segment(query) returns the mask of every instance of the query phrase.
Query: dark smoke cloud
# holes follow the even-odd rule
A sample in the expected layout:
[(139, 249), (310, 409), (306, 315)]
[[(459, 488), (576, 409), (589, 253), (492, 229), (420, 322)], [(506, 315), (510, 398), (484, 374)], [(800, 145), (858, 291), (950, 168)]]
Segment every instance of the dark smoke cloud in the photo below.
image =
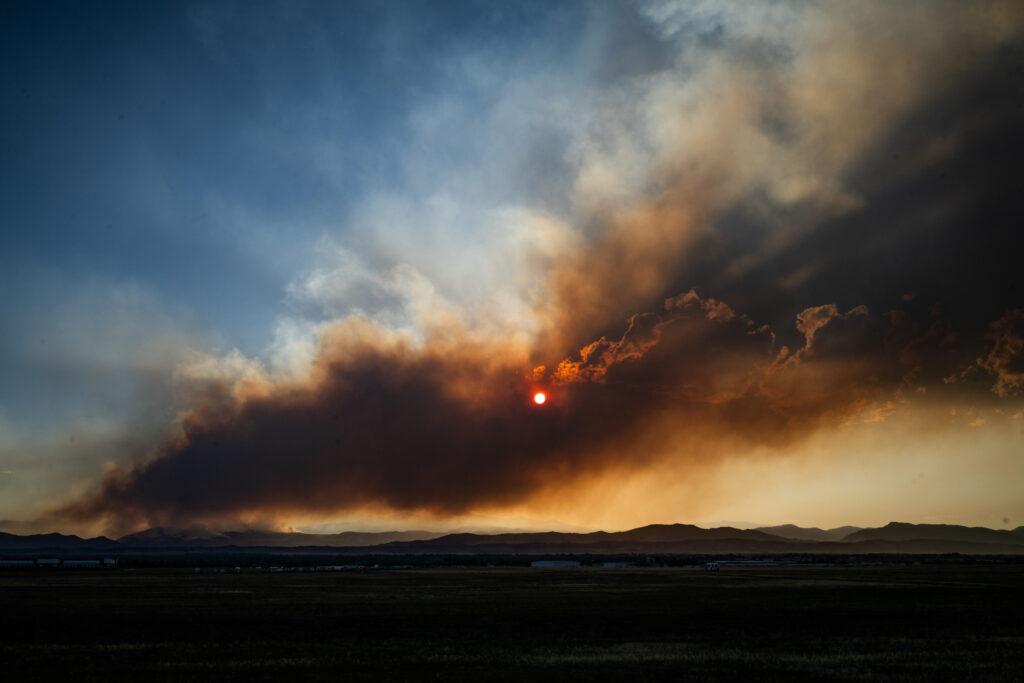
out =
[[(207, 386), (177, 435), (153, 460), (111, 471), (99, 490), (57, 512), (62, 517), (101, 520), (114, 528), (220, 519), (253, 512), (332, 512), (370, 506), (448, 514), (513, 504), (607, 467), (649, 464), (650, 456), (635, 452), (638, 438), (651, 447), (672, 434), (663, 432), (666, 418), (700, 435), (702, 447), (672, 457), (699, 461), (718, 438), (781, 445), (896, 396), (908, 371), (905, 350), (921, 341), (915, 336), (900, 347), (885, 347), (885, 329), (896, 328), (859, 307), (843, 314), (833, 304), (806, 309), (794, 321), (805, 342), (794, 351), (776, 347), (775, 334), (720, 301), (689, 292), (666, 301), (662, 312), (633, 316), (621, 338), (596, 340), (549, 371), (527, 372), (503, 358), (500, 349), (455, 342), (453, 354), (437, 350), (442, 344), (417, 347), (388, 338), (364, 323), (344, 323), (325, 336), (314, 378), (308, 385), (254, 386), (239, 394), (223, 383)], [(537, 387), (549, 391), (550, 401), (540, 409), (528, 400)]]
[(1013, 309), (990, 325), (986, 337), (992, 343), (986, 355), (977, 359), (976, 366), (995, 376), (994, 393), (1002, 397), (1024, 394), (1024, 309)]
[[(1012, 3), (869, 3), (799, 7), (791, 27), (732, 31), (725, 20), (721, 38), (709, 50), (682, 51), (680, 85), (668, 77), (630, 107), (661, 112), (678, 103), (677, 117), (658, 120), (655, 130), (601, 131), (614, 142), (594, 142), (596, 149), (657, 143), (634, 202), (609, 203), (590, 196), (610, 189), (579, 184), (588, 241), (552, 268), (549, 362), (571, 346), (613, 331), (621, 320), (697, 283), (762, 321), (783, 329), (797, 312), (822, 301), (882, 310), (904, 292), (915, 291), (923, 306), (943, 301), (950, 315), (975, 330), (1020, 303), (1022, 280), (1019, 258), (1021, 217), (1015, 179), (1024, 143), (1022, 10)], [(698, 41), (682, 22), (672, 39)], [(595, 165), (602, 169), (608, 155), (594, 151)], [(693, 95), (672, 100), (676, 87)]]
[[(444, 515), (510, 506), (613, 468), (642, 468), (663, 457), (696, 464), (738, 443), (783, 448), (824, 428), (859, 419), (881, 419), (894, 401), (954, 399), (1009, 400), (1022, 391), (1020, 203), (1016, 169), (1024, 149), (1020, 12), (1012, 3), (859, 3), (818, 8), (792, 4), (801, 21), (724, 38), (695, 53), (685, 25), (658, 11), (661, 51), (678, 54), (671, 70), (641, 78), (640, 95), (607, 116), (657, 122), (646, 132), (627, 127), (619, 141), (597, 122), (598, 142), (584, 146), (573, 202), (579, 206), (579, 234), (540, 268), (545, 294), (534, 302), (541, 329), (531, 349), (440, 324), (415, 342), (358, 318), (335, 323), (324, 334), (310, 377), (286, 380), (259, 376), (205, 383), (197, 391), (175, 437), (147, 457), (113, 470), (96, 489), (55, 514), (120, 526), (218, 519), (258, 512), (327, 512), (379, 507)], [(646, 134), (642, 167), (609, 170), (621, 150)], [(528, 401), (539, 387), (551, 393), (542, 409)], [(638, 172), (637, 188), (617, 193)]]
[(636, 418), (637, 410), (624, 411), (615, 395), (601, 391), (582, 391), (556, 397), (541, 412), (527, 402), (531, 379), (499, 357), (472, 353), (463, 348), (458, 355), (384, 342), (365, 330), (354, 336), (348, 323), (326, 336), (315, 378), (308, 386), (280, 387), (232, 399), (229, 386), (209, 389), (203, 405), (185, 419), (181, 435), (152, 462), (111, 474), (98, 495), (65, 510), (71, 515), (123, 517), (153, 521), (208, 517), (255, 509), (336, 510), (379, 503), (395, 509), (424, 509), (445, 513), (515, 500), (542, 485), (545, 471), (552, 467), (581, 467), (588, 447), (621, 433)]

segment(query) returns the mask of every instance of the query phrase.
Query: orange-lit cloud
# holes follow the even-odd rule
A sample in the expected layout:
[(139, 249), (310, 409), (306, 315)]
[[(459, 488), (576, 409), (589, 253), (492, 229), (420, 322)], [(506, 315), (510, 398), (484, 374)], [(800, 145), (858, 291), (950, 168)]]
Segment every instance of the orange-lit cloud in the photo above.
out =
[[(373, 283), (382, 298), (401, 300), (409, 312), (400, 325), (354, 313), (320, 324), (305, 366), (278, 375), (240, 357), (201, 360), (180, 368), (187, 406), (171, 437), (112, 469), (94, 489), (57, 507), (56, 515), (120, 528), (270, 515), (302, 516), (377, 509), (440, 517), (553, 505), (555, 497), (675, 468), (704, 474), (742, 453), (776, 457), (802, 452), (850, 425), (883, 425), (907, 406), (1013, 401), (1024, 386), (1018, 259), (997, 248), (983, 264), (963, 257), (964, 250), (981, 249), (959, 218), (988, 210), (987, 193), (1010, 191), (958, 166), (957, 150), (989, 147), (1021, 116), (1002, 102), (964, 95), (976, 84), (1005, 83), (998, 56), (1020, 46), (1021, 13), (1013, 3), (787, 6), (786, 21), (749, 25), (730, 4), (738, 29), (723, 46), (697, 50), (683, 34), (687, 9), (666, 4), (650, 16), (673, 59), (670, 67), (611, 91), (572, 149), (576, 163), (567, 216), (517, 212), (526, 234), (508, 276), (518, 297), (499, 287), (492, 309), (468, 311), (450, 302), (413, 268), (401, 268)], [(960, 169), (965, 180), (953, 189), (936, 168)], [(1013, 239), (1004, 221), (990, 239), (1003, 248)], [(529, 400), (541, 386), (550, 390), (542, 410)], [(329, 291), (319, 275), (308, 291)], [(945, 143), (919, 140), (924, 130)], [(970, 284), (988, 277), (984, 292)]]
[(900, 349), (885, 347), (883, 323), (858, 307), (845, 314), (832, 305), (808, 308), (795, 318), (805, 344), (790, 353), (776, 348), (774, 333), (720, 301), (690, 291), (666, 301), (661, 312), (634, 316), (620, 339), (594, 341), (563, 361), (545, 378), (557, 387), (558, 400), (537, 411), (524, 401), (538, 382), (521, 353), (497, 343), (478, 343), (456, 335), (417, 344), (358, 319), (339, 324), (325, 333), (313, 372), (302, 382), (246, 376), (230, 382), (206, 379), (179, 431), (152, 460), (111, 470), (98, 490), (60, 509), (59, 516), (99, 520), (114, 527), (285, 514), (334, 513), (371, 507), (447, 516), (518, 505), (552, 491), (572, 489), (607, 472), (649, 467), (665, 461), (704, 467), (730, 448), (795, 445), (824, 428), (869, 415), (898, 399), (907, 367)]

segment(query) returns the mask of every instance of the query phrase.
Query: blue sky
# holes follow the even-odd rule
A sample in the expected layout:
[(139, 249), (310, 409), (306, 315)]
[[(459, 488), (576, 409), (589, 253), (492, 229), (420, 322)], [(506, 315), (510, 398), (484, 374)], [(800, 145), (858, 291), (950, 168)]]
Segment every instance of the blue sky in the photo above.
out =
[(254, 8), (246, 3), (37, 3), (11, 7), (4, 41), (3, 194), (0, 211), (4, 319), (13, 322), (2, 342), (3, 412), (17, 421), (45, 421), (66, 404), (75, 402), (82, 387), (58, 387), (57, 371), (32, 350), (52, 342), (60, 316), (88, 317), (96, 324), (127, 306), (214, 347), (260, 355), (271, 342), (275, 320), (288, 304), (286, 289), (313, 262), (315, 246), (326, 237), (345, 241), (354, 210), (382, 191), (397, 197), (429, 191), (428, 171), (406, 168), (409, 156), (432, 157), (433, 170), (468, 165), (477, 151), (474, 130), (439, 129), (437, 138), (425, 141), (415, 129), (414, 116), (442, 99), (457, 111), (487, 111), (492, 86), (467, 79), (460, 69), (469, 54), (484, 67), (524, 58), (544, 60), (571, 50), (583, 16), (571, 5), (542, 12), (532, 7), (352, 3), (272, 4)]
[[(616, 75), (618, 60), (609, 60), (600, 42), (617, 40), (602, 17), (620, 14), (639, 27), (636, 13), (614, 6), (596, 9), (583, 3), (277, 3), (211, 2), (207, 3), (53, 2), (9, 5), (5, 10), (2, 70), (5, 95), (0, 111), (0, 291), (0, 315), (7, 322), (0, 343), (0, 425), (12, 471), (31, 465), (37, 486), (17, 486), (41, 496), (51, 494), (46, 472), (71, 468), (53, 487), (54, 491), (118, 456), (110, 435), (153, 429), (175, 415), (174, 369), (190, 351), (270, 359), (284, 329), (395, 302), (357, 283), (321, 299), (304, 295), (304, 279), (321, 272), (344, 279), (348, 269), (367, 276), (420, 255), (422, 269), (458, 297), (479, 259), (464, 257), (466, 241), (492, 249), (480, 214), (507, 204), (565, 209), (567, 127), (556, 112), (533, 113), (512, 108), (505, 87), (535, 73), (553, 78), (516, 87), (566, 93)], [(83, 430), (97, 441), (86, 455), (64, 456), (70, 434)]]

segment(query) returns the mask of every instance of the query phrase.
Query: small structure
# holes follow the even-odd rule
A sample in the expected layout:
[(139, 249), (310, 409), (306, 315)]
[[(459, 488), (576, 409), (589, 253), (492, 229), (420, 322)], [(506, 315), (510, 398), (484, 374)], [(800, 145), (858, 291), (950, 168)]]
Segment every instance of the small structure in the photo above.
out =
[(4, 560), (0, 560), (0, 567), (7, 568), (16, 568), (35, 567), (35, 561), (31, 559), (6, 559)]
[(619, 561), (606, 561), (595, 564), (595, 566), (599, 568), (608, 569), (614, 569), (627, 568), (633, 565), (627, 562)]
[(784, 563), (776, 560), (767, 560), (739, 559), (731, 560), (724, 560), (710, 561), (705, 563), (705, 571), (718, 571), (723, 567), (752, 567), (777, 566)]
[(62, 565), (65, 568), (101, 568), (103, 565), (100, 560), (65, 559)]
[(534, 568), (576, 568), (580, 567), (580, 561), (564, 560), (536, 560), (531, 562), (530, 566)]
[(366, 568), (362, 565), (346, 564), (348, 565), (318, 565), (313, 568), (313, 571), (318, 572), (331, 572), (354, 571), (360, 571)]

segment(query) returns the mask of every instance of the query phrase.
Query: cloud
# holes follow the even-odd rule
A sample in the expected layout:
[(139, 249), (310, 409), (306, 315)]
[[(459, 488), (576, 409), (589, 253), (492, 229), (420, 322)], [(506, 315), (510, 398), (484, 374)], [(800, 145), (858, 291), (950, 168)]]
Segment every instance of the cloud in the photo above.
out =
[[(716, 271), (706, 275), (720, 289), (747, 278), (761, 266), (797, 252), (802, 259), (780, 283), (803, 294), (815, 285), (815, 274), (827, 275), (831, 247), (807, 254), (805, 242), (819, 229), (861, 211), (871, 199), (853, 178), (891, 142), (888, 137), (908, 117), (982, 70), (997, 50), (1020, 37), (1021, 16), (1010, 4), (863, 3), (848, 7), (779, 3), (757, 10), (731, 3), (661, 3), (649, 4), (647, 12), (677, 53), (673, 67), (618, 86), (620, 97), (609, 96), (589, 135), (576, 142), (578, 169), (575, 200), (586, 242), (551, 268), (550, 336), (555, 356), (568, 343), (581, 342), (677, 289), (681, 273), (695, 274), (706, 254), (721, 254)], [(760, 224), (746, 236), (736, 229), (748, 220)], [(777, 284), (764, 294), (784, 295)]]
[(987, 354), (977, 359), (977, 366), (996, 376), (996, 380), (992, 390), (997, 396), (1006, 397), (1024, 393), (1024, 309), (1015, 309), (1007, 312), (1004, 316), (990, 324), (986, 337), (992, 343)]
[[(661, 312), (634, 315), (619, 339), (598, 338), (552, 369), (529, 370), (529, 349), (452, 328), (419, 341), (357, 315), (332, 325), (322, 335), (314, 366), (306, 377), (273, 377), (243, 357), (198, 358), (179, 374), (191, 389), (191, 409), (156, 457), (111, 469), (99, 488), (56, 511), (57, 517), (128, 527), (273, 514), (324, 514), (376, 508), (449, 516), (514, 505), (621, 467), (642, 468), (661, 460), (698, 464), (732, 444), (767, 444), (778, 448), (862, 413), (868, 419), (896, 398), (903, 370), (898, 350), (885, 348), (882, 335), (863, 333), (870, 316), (862, 307), (841, 314), (833, 304), (806, 309), (794, 320), (806, 343), (791, 354), (777, 352), (774, 333), (721, 301), (690, 291), (666, 301)], [(546, 388), (551, 400), (541, 409), (528, 400), (537, 387)], [(684, 425), (689, 437), (680, 443), (678, 425)]]
[[(459, 102), (442, 97), (411, 117), (421, 145), (409, 145), (405, 168), (408, 193), (374, 194), (353, 215), (362, 228), (349, 243), (322, 242), (318, 262), (288, 290), (297, 313), (279, 326), (276, 366), (236, 355), (191, 358), (178, 371), (188, 402), (172, 437), (111, 470), (95, 489), (59, 507), (57, 516), (127, 526), (269, 514), (305, 514), (374, 509), (452, 516), (517, 506), (611, 473), (674, 465), (691, 469), (754, 449), (778, 455), (842, 424), (886, 422), (900, 404), (918, 396), (972, 398), (971, 387), (953, 381), (968, 363), (995, 376), (995, 395), (1009, 397), (1020, 390), (1020, 317), (1015, 311), (988, 327), (989, 351), (978, 357), (979, 320), (991, 321), (983, 296), (956, 302), (956, 317), (931, 307), (930, 289), (946, 275), (923, 270), (930, 248), (965, 228), (944, 223), (989, 190), (968, 179), (954, 193), (930, 175), (976, 141), (973, 127), (941, 121), (947, 97), (973, 112), (963, 92), (992, 75), (997, 54), (1019, 44), (1021, 16), (1013, 4), (924, 3), (829, 5), (647, 4), (636, 26), (652, 43), (629, 71), (606, 71), (560, 96), (551, 77), (521, 75), (515, 67), (536, 68), (530, 58), (507, 68), (461, 55), (447, 65), (474, 90), (493, 97), (481, 124)], [(535, 126), (563, 158), (516, 151)], [(905, 129), (920, 116), (922, 130), (943, 129), (943, 145), (924, 145)], [(448, 145), (461, 161), (441, 177), (432, 161)], [(977, 126), (984, 134), (1011, 129), (1002, 113)], [(533, 164), (552, 186), (540, 188), (525, 181)], [(551, 394), (543, 409), (528, 400), (538, 386)], [(598, 16), (594, 35), (617, 30)], [(890, 146), (911, 158), (889, 159)], [(965, 284), (974, 272), (949, 275)]]

